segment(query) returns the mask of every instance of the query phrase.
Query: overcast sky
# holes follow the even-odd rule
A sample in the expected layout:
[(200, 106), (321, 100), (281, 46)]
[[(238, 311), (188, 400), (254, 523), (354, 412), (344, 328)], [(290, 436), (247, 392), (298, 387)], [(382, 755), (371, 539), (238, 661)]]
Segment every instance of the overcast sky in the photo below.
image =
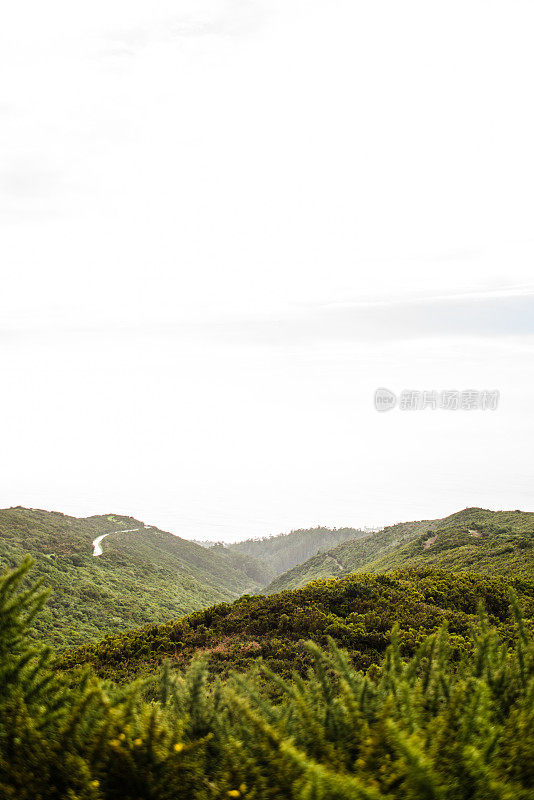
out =
[[(421, 2), (333, 0), (97, 0), (83, 5), (69, 0), (22, 0), (5, 6), (0, 33), (0, 506), (41, 507), (78, 515), (124, 512), (188, 538), (237, 539), (313, 525), (374, 525), (445, 515), (468, 505), (534, 510), (532, 445), (534, 430), (534, 117), (532, 101), (534, 5), (528, 0)], [(374, 411), (373, 394), (378, 386), (394, 390), (499, 389), (497, 411)]]

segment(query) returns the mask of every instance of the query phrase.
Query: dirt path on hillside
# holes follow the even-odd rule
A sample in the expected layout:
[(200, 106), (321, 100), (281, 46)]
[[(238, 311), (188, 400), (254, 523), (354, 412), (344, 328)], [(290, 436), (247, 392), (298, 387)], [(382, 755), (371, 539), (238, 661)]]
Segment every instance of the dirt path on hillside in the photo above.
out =
[(100, 544), (102, 540), (111, 534), (116, 533), (135, 532), (141, 530), (145, 530), (154, 526), (146, 526), (145, 524), (144, 528), (128, 529), (121, 529), (104, 534), (96, 538), (92, 541), (93, 549), (93, 556), (97, 557), (103, 554), (103, 550)]
[(337, 558), (329, 554), (329, 558), (335, 563), (340, 570), (344, 570), (345, 569), (343, 564), (341, 564)]

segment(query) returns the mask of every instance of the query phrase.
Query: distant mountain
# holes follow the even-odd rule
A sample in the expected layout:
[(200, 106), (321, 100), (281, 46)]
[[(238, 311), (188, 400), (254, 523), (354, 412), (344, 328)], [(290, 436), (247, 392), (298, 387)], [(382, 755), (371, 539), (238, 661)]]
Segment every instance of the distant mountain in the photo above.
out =
[(220, 543), (210, 546), (208, 552), (213, 555), (221, 558), (234, 569), (248, 576), (251, 581), (258, 587), (263, 587), (270, 582), (274, 575), (273, 571), (265, 561)]
[(402, 523), (387, 527), (377, 533), (346, 542), (318, 554), (274, 579), (263, 593), (269, 594), (301, 587), (310, 581), (322, 578), (343, 577), (354, 572), (378, 573), (415, 567), (429, 567), (457, 571), (473, 571), (491, 574), (514, 574), (534, 577), (534, 513), (517, 511), (491, 511), (478, 508), (467, 508), (446, 518)]
[[(35, 623), (35, 636), (58, 647), (78, 644), (132, 627), (163, 621), (218, 602), (231, 600), (245, 593), (255, 592), (270, 579), (271, 573), (264, 573), (256, 560), (218, 548), (207, 549), (129, 517), (110, 515), (76, 518), (59, 513), (18, 507), (0, 511), (0, 569), (18, 564), (27, 553), (35, 559), (32, 577), (39, 577), (54, 591), (46, 607)], [(101, 543), (103, 554), (93, 557), (93, 539), (108, 534)]]
[(287, 534), (281, 534), (259, 539), (251, 539), (227, 545), (227, 549), (256, 559), (264, 564), (264, 568), (268, 570), (271, 578), (275, 577), (310, 558), (319, 552), (330, 549), (341, 543), (359, 538), (367, 535), (365, 531), (353, 528), (333, 528), (317, 527), (315, 528), (294, 530)]

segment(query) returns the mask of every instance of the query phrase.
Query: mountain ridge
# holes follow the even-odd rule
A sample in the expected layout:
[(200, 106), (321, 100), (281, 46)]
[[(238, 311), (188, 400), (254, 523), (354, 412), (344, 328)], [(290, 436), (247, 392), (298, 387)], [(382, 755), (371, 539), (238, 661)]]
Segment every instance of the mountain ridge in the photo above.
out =
[[(519, 511), (495, 511), (474, 507), (468, 507), (443, 518), (397, 523), (371, 535), (342, 543), (333, 548), (317, 555), (277, 577), (262, 592), (268, 594), (300, 587), (313, 580), (345, 576), (355, 572), (380, 572), (417, 566), (437, 566), (445, 569), (482, 571), (499, 573), (499, 546), (508, 547), (519, 552), (514, 564), (518, 570), (530, 575), (534, 567), (534, 553), (531, 549), (534, 543), (534, 513)], [(443, 555), (443, 544), (447, 539), (449, 555)], [(503, 563), (503, 570), (508, 569), (511, 560), (509, 556)], [(436, 552), (442, 552), (441, 558), (436, 558)], [(430, 541), (435, 535), (436, 541)]]

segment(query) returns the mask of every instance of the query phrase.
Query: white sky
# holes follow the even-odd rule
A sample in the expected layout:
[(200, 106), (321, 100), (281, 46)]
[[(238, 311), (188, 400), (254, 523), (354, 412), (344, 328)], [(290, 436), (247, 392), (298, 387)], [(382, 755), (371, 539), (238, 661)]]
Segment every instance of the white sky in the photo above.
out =
[[(0, 32), (0, 507), (19, 504), (80, 514), (125, 512), (186, 537), (230, 540), (311, 525), (378, 524), (450, 513), (466, 505), (533, 510), (534, 202), (534, 116), (532, 101), (534, 7), (530, 1), (362, 2), (355, 0), (100, 0), (90, 3), (22, 1), (5, 6)], [(400, 389), (500, 389), (502, 400), (498, 412), (374, 412), (372, 401), (376, 386)]]

